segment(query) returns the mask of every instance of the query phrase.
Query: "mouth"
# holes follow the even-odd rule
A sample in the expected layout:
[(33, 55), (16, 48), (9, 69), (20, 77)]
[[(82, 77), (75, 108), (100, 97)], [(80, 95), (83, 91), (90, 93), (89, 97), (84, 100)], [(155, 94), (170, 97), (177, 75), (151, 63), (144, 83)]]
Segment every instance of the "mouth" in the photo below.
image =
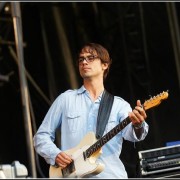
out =
[(84, 71), (87, 71), (91, 69), (89, 68), (85, 67), (81, 69)]

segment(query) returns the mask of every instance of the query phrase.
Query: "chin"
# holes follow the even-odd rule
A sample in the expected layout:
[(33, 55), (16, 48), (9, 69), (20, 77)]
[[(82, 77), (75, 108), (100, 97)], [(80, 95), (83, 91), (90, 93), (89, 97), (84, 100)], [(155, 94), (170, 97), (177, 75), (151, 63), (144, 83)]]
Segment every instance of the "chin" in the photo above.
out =
[(84, 73), (80, 75), (83, 77), (81, 78), (89, 78), (91, 76), (89, 75)]
[(90, 79), (92, 77), (90, 76), (85, 75), (81, 77), (84, 79)]

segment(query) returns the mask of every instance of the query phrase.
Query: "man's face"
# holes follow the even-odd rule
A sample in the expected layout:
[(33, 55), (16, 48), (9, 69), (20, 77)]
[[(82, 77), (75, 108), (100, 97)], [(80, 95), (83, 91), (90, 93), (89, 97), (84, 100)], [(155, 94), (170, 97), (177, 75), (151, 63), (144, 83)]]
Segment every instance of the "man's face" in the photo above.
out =
[(81, 75), (83, 79), (92, 78), (97, 78), (95, 77), (103, 78), (104, 71), (107, 67), (106, 66), (108, 65), (103, 64), (100, 59), (97, 55), (97, 53), (94, 53), (92, 54), (88, 52), (82, 52), (84, 53), (80, 53), (79, 58), (79, 69), (80, 75)]

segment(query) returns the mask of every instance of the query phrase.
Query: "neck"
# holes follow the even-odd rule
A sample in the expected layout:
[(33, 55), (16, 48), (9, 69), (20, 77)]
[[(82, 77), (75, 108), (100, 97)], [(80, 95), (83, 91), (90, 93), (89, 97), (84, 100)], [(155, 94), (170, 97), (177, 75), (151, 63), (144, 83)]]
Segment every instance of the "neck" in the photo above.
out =
[(84, 86), (88, 91), (90, 94), (92, 100), (95, 101), (104, 90), (104, 86), (103, 81), (95, 81), (95, 80), (93, 81), (85, 79), (84, 80)]

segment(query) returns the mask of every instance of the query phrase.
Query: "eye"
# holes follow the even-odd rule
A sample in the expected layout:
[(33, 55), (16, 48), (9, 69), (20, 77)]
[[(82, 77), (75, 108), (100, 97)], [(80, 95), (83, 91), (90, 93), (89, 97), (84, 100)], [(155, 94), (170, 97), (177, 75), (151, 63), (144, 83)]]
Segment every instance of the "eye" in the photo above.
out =
[(85, 59), (83, 57), (79, 57), (78, 61), (81, 62)]
[(94, 60), (94, 56), (88, 56), (87, 58), (90, 60)]

